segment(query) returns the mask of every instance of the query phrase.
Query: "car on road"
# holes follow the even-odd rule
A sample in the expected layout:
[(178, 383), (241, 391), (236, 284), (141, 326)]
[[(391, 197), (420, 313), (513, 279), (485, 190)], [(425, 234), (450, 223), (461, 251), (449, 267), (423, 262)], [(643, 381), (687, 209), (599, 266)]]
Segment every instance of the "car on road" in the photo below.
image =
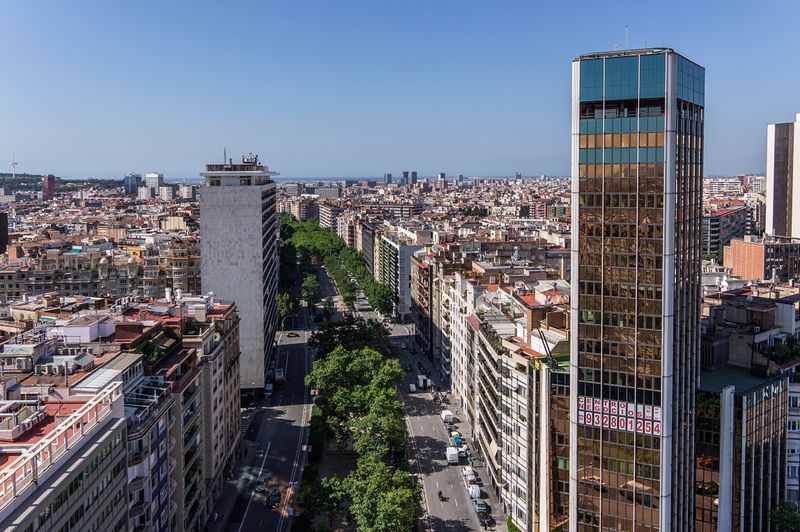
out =
[(267, 383), (265, 386), (265, 396), (270, 399), (273, 394), (274, 386), (272, 383)]
[(489, 527), (493, 525), (494, 521), (490, 515), (486, 512), (477, 512), (479, 522), (482, 527)]
[(474, 509), (479, 513), (481, 512), (488, 513), (488, 507), (485, 501), (480, 498), (472, 499), (471, 501)]
[(289, 332), (287, 335), (287, 337), (294, 338), (299, 337), (299, 334), (295, 332)]
[(463, 466), (461, 469), (461, 474), (466, 477), (466, 476), (474, 474), (474, 469), (470, 466)]
[(276, 367), (276, 361), (275, 359), (271, 359), (269, 364), (269, 368), (270, 370), (274, 370)]
[(411, 383), (408, 385), (409, 393), (415, 393), (417, 390), (415, 384)]
[(269, 492), (266, 499), (266, 505), (271, 508), (276, 508), (280, 505), (281, 495), (279, 487), (272, 487)]
[(255, 491), (260, 493), (264, 491), (266, 486), (267, 477), (265, 476), (260, 476), (257, 481), (255, 487)]

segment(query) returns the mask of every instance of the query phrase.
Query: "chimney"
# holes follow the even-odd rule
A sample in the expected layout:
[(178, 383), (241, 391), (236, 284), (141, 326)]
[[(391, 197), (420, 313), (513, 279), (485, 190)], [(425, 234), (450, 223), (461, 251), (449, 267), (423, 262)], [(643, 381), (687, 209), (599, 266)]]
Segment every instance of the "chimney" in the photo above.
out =
[(194, 317), (196, 321), (201, 322), (207, 322), (206, 308), (205, 304), (195, 304), (194, 307)]

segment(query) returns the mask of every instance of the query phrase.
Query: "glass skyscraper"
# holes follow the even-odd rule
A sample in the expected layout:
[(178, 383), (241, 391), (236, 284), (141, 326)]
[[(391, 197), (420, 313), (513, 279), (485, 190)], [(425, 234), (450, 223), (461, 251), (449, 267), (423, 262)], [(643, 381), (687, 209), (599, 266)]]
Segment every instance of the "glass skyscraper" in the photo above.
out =
[(570, 530), (692, 530), (694, 525), (694, 406), (699, 377), (699, 328), (703, 153), (704, 69), (670, 49), (661, 48), (585, 54), (573, 61), (572, 108), (572, 260), (570, 411)]

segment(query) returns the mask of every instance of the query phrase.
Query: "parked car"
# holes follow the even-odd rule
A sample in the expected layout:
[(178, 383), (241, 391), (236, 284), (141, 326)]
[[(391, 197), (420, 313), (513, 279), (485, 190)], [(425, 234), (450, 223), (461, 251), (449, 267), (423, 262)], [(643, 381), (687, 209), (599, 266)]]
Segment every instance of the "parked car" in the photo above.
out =
[(294, 338), (299, 337), (299, 334), (295, 332), (289, 332), (287, 335), (287, 337)]
[(472, 504), (475, 510), (479, 513), (481, 512), (488, 513), (488, 507), (484, 500), (480, 498), (476, 498), (478, 499), (472, 499)]
[(465, 476), (470, 475), (474, 474), (474, 469), (470, 466), (464, 466), (461, 468), (461, 472), (462, 476), (467, 477)]
[(488, 527), (493, 526), (494, 522), (491, 516), (486, 512), (477, 512), (478, 519), (481, 526)]
[(255, 491), (258, 492), (263, 492), (265, 488), (267, 479), (266, 476), (262, 476), (258, 478), (258, 479), (255, 486)]
[(415, 393), (417, 390), (415, 384), (411, 383), (408, 385), (409, 393)]

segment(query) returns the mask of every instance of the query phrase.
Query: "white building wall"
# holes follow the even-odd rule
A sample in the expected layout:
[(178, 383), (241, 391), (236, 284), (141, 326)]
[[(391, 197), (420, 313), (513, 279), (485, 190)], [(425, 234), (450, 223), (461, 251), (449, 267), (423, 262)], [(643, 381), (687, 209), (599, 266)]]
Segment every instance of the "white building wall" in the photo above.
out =
[(214, 292), (220, 300), (236, 302), (240, 318), (240, 380), (241, 388), (264, 388), (266, 381), (266, 365), (272, 342), (269, 331), (274, 335), (274, 324), (264, 323), (271, 297), (273, 307), (277, 288), (274, 278), (271, 286), (266, 285), (262, 252), (264, 233), (262, 217), (271, 207), (262, 199), (262, 193), (275, 190), (275, 183), (257, 186), (229, 186), (213, 187), (205, 186), (200, 188), (201, 260), (201, 272), (204, 290)]

